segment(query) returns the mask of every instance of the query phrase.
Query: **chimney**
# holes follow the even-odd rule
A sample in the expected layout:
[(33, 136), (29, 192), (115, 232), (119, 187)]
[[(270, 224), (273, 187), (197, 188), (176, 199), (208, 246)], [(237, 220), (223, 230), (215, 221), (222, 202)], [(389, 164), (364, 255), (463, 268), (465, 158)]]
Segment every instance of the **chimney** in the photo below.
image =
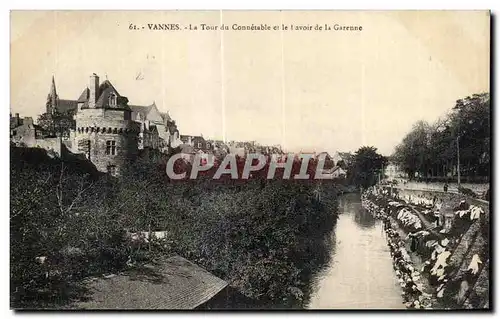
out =
[(19, 113), (15, 113), (15, 116), (18, 121), (19, 119)]
[(95, 107), (98, 97), (99, 81), (99, 77), (94, 73), (90, 76), (89, 95), (89, 108), (95, 108)]

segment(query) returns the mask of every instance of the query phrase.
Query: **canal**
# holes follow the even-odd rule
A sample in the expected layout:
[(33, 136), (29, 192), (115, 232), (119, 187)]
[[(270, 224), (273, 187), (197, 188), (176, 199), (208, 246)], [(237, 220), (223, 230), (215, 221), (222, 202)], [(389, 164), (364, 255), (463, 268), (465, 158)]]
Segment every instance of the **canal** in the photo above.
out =
[(370, 213), (362, 209), (359, 194), (346, 194), (339, 199), (339, 219), (332, 237), (332, 248), (330, 262), (315, 278), (313, 282), (314, 287), (308, 307), (310, 309), (405, 309), (399, 284), (392, 266), (392, 261), (383, 230), (381, 222), (373, 218)]

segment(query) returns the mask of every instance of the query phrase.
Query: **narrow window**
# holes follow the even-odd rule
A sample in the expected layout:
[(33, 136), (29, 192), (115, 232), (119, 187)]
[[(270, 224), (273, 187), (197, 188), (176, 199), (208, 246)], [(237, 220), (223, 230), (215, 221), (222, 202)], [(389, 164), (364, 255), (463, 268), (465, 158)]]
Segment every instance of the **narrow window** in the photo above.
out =
[(107, 141), (106, 144), (106, 154), (109, 155), (116, 155), (116, 141)]

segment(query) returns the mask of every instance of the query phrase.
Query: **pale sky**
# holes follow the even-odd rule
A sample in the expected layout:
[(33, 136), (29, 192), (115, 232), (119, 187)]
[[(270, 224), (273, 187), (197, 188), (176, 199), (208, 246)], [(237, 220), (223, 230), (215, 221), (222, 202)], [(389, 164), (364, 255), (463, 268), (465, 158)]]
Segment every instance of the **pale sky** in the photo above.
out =
[[(103, 81), (107, 77), (121, 94), (128, 97), (130, 104), (148, 105), (155, 101), (161, 111), (168, 111), (177, 122), (181, 134), (202, 134), (206, 137), (231, 140), (253, 140), (267, 144), (279, 143), (292, 151), (354, 151), (361, 146), (376, 146), (384, 155), (389, 155), (415, 122), (421, 119), (433, 121), (452, 108), (457, 99), (476, 93), (489, 91), (490, 16), (487, 11), (402, 11), (398, 12), (340, 11), (169, 11), (130, 11), (42, 12), (16, 11), (11, 13), (11, 112), (34, 117), (43, 112), (53, 74), (59, 96), (64, 99), (76, 99), (88, 84), (90, 74), (97, 73)], [(202, 23), (216, 25), (249, 24), (290, 25), (325, 24), (362, 25), (362, 32), (336, 31), (190, 31), (183, 28)], [(180, 23), (181, 31), (149, 31), (147, 23)], [(130, 23), (136, 24), (140, 30), (129, 30)]]

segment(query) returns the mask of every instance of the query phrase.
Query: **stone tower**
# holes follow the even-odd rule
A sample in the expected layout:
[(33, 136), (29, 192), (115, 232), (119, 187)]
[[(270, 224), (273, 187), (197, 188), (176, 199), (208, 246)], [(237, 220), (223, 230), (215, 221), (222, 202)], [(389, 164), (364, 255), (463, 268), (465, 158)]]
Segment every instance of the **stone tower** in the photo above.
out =
[(73, 148), (75, 152), (84, 153), (89, 160), (94, 164), (99, 171), (107, 172), (113, 175), (118, 175), (125, 165), (136, 157), (138, 152), (138, 135), (140, 128), (138, 124), (131, 119), (131, 110), (128, 104), (128, 100), (125, 96), (121, 96), (111, 83), (107, 80), (100, 84), (97, 74), (91, 74), (89, 86), (84, 89), (78, 101), (78, 109), (75, 116), (76, 126)]

